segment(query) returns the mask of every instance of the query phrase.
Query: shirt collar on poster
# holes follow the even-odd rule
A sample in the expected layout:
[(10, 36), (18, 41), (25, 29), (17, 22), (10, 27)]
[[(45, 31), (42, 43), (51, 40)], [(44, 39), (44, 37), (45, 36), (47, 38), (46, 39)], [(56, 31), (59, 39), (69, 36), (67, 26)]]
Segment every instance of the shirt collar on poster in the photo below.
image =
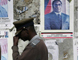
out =
[(61, 16), (61, 12), (59, 13), (55, 12), (56, 15), (60, 14)]

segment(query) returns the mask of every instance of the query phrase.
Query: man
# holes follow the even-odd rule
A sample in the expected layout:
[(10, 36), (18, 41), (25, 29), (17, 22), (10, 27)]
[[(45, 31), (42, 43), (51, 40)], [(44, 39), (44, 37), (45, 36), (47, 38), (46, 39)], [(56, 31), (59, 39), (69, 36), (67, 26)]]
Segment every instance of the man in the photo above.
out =
[[(48, 60), (48, 52), (46, 46), (43, 41), (36, 33), (35, 28), (34, 30), (33, 18), (29, 18), (31, 19), (26, 19), (18, 21), (13, 23), (15, 26), (17, 30), (16, 34), (13, 39), (14, 43), (13, 44), (12, 51), (13, 49), (13, 60)], [(19, 56), (18, 47), (18, 40), (21, 39), (24, 41), (29, 40), (30, 42), (29, 43), (25, 48), (22, 54), (20, 55)]]
[(8, 17), (8, 15), (5, 9), (0, 5), (0, 17)]
[(69, 16), (61, 12), (62, 2), (59, 0), (54, 0), (52, 3), (53, 11), (50, 13), (45, 15), (45, 30), (52, 30), (50, 29), (55, 30), (61, 30), (59, 29), (64, 30), (68, 30), (69, 28)]

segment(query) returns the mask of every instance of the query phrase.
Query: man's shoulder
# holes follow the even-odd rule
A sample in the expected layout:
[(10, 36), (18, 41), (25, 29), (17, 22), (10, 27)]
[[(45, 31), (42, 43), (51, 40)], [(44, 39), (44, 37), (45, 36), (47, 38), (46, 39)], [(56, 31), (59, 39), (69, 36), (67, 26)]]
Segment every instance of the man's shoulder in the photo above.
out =
[(39, 39), (40, 42), (39, 42), (38, 46), (40, 46), (44, 47), (45, 45), (44, 40), (43, 39)]
[(37, 40), (41, 41), (38, 43), (44, 43), (44, 42), (43, 38), (39, 37)]
[(52, 12), (45, 15), (46, 16), (50, 16), (54, 14), (54, 12)]
[(35, 36), (34, 36), (30, 42), (31, 45), (36, 45), (42, 42), (42, 38), (37, 35)]
[(61, 14), (68, 17), (70, 16), (64, 13)]
[(50, 18), (56, 14), (53, 12), (47, 14), (46, 13), (45, 18), (49, 19), (47, 18)]

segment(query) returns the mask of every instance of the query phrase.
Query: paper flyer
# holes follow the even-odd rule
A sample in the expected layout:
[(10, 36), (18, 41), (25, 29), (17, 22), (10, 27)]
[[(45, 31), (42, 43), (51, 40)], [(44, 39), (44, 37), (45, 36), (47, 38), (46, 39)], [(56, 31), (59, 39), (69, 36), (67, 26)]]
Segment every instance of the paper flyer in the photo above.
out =
[[(52, 60), (53, 59), (53, 60), (56, 60), (57, 59), (57, 60), (73, 60), (74, 59), (74, 53), (76, 50), (74, 51), (74, 49), (73, 49), (75, 47), (73, 46), (73, 33), (41, 33), (41, 35), (44, 39), (46, 43), (45, 43), (47, 47), (49, 44), (51, 47), (48, 48), (48, 52), (51, 52), (48, 54), (49, 56), (48, 56), (49, 59), (48, 60)], [(54, 51), (53, 47), (56, 48)], [(56, 52), (56, 54), (55, 53), (53, 53), (53, 51)], [(53, 57), (52, 56), (51, 54), (53, 54)], [(49, 48), (51, 48), (50, 50)], [(50, 53), (52, 53), (50, 54)], [(77, 57), (75, 56), (75, 57)], [(57, 57), (55, 58), (55, 57)], [(54, 43), (53, 42), (54, 42)], [(51, 49), (52, 49), (52, 50)], [(53, 58), (54, 58), (54, 59)]]
[(57, 43), (56, 45), (56, 40), (46, 40), (45, 43), (48, 49), (48, 60), (58, 60), (59, 56), (59, 49)]
[(13, 0), (0, 0), (0, 28), (1, 26), (0, 30), (2, 28), (10, 28), (14, 25), (12, 25), (13, 19)]
[(0, 39), (1, 51), (1, 60), (8, 60), (8, 31), (0, 31)]

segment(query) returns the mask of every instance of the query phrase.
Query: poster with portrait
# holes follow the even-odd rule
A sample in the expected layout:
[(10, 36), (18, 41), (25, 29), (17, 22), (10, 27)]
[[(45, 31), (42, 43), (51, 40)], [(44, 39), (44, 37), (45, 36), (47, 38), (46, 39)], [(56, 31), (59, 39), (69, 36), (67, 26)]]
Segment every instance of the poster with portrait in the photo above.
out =
[(0, 0), (0, 27), (3, 28), (11, 28), (12, 27), (13, 17), (13, 0)]
[(9, 32), (6, 30), (4, 31), (0, 31), (0, 40), (1, 52), (1, 60), (8, 60), (8, 40), (9, 34), (8, 36)]
[[(71, 1), (67, 0), (46, 0), (42, 1), (42, 0), (40, 1), (44, 3), (41, 3), (41, 26), (44, 26), (41, 28), (41, 32), (73, 32), (73, 23), (72, 23), (74, 20), (73, 16), (74, 18), (74, 13), (73, 15), (74, 11), (73, 12), (74, 8), (73, 7), (75, 6), (72, 6), (74, 2), (74, 1), (69, 0)], [(43, 9), (43, 10), (42, 11), (42, 9)]]

